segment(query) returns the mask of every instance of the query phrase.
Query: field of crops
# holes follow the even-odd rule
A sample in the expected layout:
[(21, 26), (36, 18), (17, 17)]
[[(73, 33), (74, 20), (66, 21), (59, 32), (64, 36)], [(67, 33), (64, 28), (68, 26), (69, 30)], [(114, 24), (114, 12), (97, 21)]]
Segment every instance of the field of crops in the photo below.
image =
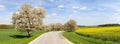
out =
[(120, 27), (119, 26), (117, 27), (101, 27), (87, 28), (80, 28), (75, 31), (76, 33), (82, 36), (86, 37), (90, 37), (96, 39), (100, 39), (104, 41), (109, 41), (113, 42), (120, 43)]

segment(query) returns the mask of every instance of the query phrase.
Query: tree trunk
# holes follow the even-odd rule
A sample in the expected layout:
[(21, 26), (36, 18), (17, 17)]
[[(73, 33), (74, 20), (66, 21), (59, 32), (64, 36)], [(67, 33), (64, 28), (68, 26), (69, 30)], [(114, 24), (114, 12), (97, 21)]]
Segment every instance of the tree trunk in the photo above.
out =
[(28, 37), (32, 36), (31, 35), (29, 30), (27, 30)]
[(30, 30), (31, 32), (31, 25), (32, 27), (30, 20), (31, 22), (29, 15), (30, 14), (26, 11), (25, 11), (27, 15), (28, 19), (28, 24), (29, 22), (28, 27), (28, 31), (27, 29), (28, 37), (32, 36), (31, 35)]

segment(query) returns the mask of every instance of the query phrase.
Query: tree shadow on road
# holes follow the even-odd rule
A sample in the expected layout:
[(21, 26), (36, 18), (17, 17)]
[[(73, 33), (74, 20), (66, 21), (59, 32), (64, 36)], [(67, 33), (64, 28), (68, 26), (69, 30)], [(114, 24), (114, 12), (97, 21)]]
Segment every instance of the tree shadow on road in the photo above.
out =
[(17, 39), (22, 38), (31, 38), (27, 35), (10, 35), (10, 37), (15, 38), (19, 38)]

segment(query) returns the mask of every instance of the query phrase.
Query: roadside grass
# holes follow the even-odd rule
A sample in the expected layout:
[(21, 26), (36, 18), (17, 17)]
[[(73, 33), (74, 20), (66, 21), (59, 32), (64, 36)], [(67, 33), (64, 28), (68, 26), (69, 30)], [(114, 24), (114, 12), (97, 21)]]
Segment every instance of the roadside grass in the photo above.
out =
[(26, 32), (22, 32), (22, 33), (16, 30), (12, 29), (0, 29), (0, 44), (27, 44), (34, 39), (40, 35), (46, 32), (44, 30), (36, 31), (38, 32), (33, 32), (31, 37), (29, 39)]
[(63, 36), (67, 38), (69, 40), (75, 44), (120, 44), (120, 43), (116, 43), (111, 41), (104, 41), (100, 39), (97, 39), (89, 37), (82, 36), (74, 32), (63, 32)]

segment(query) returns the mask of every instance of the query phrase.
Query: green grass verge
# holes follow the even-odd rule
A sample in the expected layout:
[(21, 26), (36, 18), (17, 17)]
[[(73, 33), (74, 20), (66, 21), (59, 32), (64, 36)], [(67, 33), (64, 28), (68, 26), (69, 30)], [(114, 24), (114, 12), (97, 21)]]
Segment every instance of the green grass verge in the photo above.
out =
[(32, 37), (28, 38), (27, 35), (27, 33), (26, 32), (22, 32), (22, 33), (16, 30), (10, 29), (0, 29), (0, 44), (27, 44), (34, 39), (40, 35), (46, 32), (43, 30), (35, 32), (32, 33)]
[(110, 41), (104, 41), (100, 39), (97, 39), (89, 37), (85, 37), (78, 34), (74, 32), (63, 32), (63, 36), (67, 38), (69, 40), (75, 44), (120, 44), (120, 43), (118, 43)]

